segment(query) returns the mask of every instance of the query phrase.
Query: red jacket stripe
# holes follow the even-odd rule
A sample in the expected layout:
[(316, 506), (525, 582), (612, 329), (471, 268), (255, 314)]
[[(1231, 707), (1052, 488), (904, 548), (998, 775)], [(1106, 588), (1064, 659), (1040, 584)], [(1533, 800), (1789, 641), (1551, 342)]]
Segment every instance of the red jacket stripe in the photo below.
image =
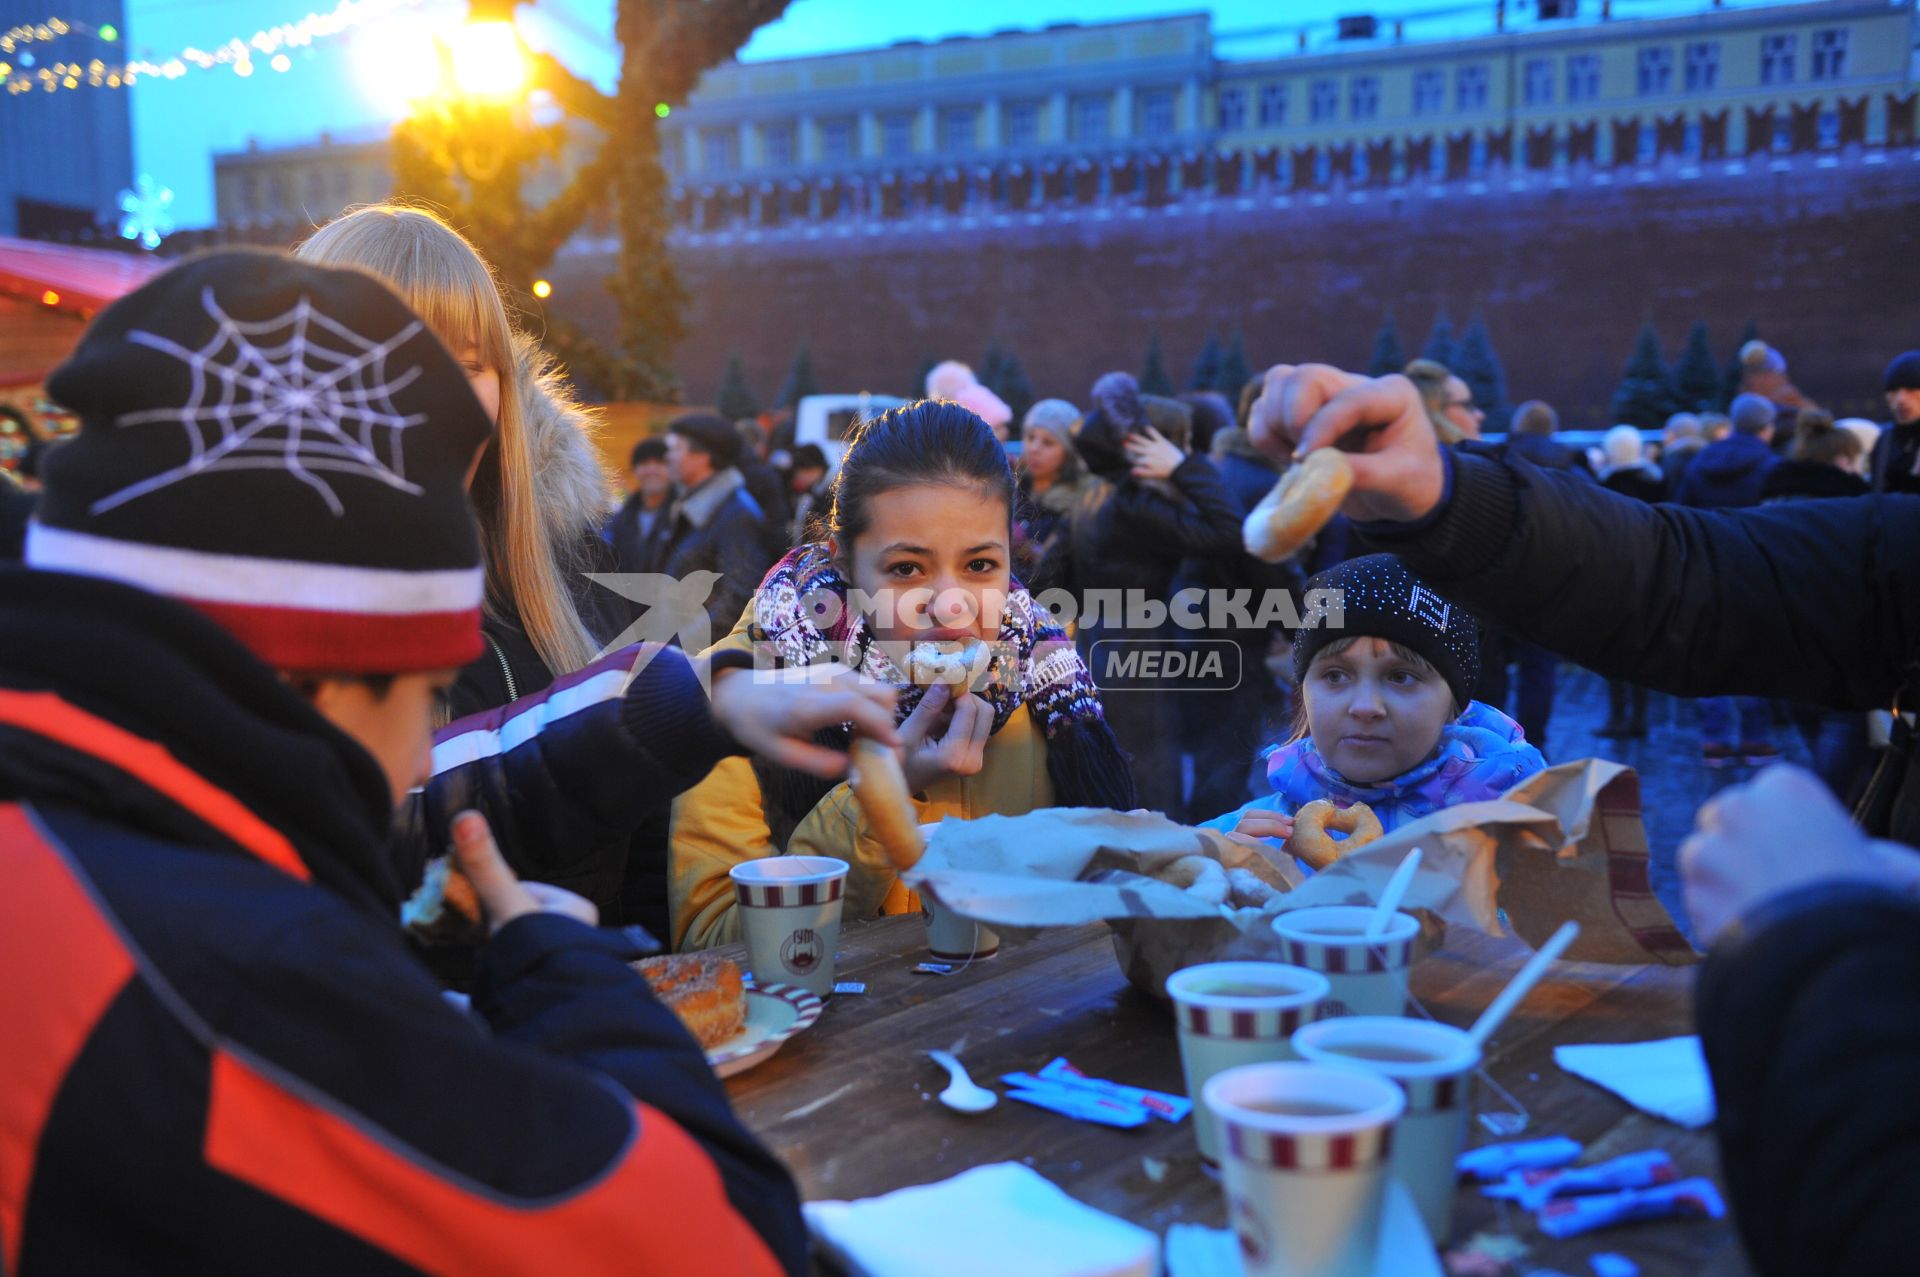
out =
[(658, 1111), (636, 1104), (637, 1137), (611, 1169), (580, 1192), (558, 1200), (514, 1204), (456, 1183), (313, 1098), (303, 1095), (239, 1055), (215, 1051), (204, 1152), (207, 1164), (424, 1270), (474, 1276), (552, 1271), (582, 1277), (606, 1274), (705, 1272), (778, 1277), (781, 1267), (755, 1231), (733, 1211), (717, 1171), (694, 1140)]
[(0, 1043), (0, 1180), (0, 1272), (17, 1272), (26, 1210), (42, 1130), (66, 1075), (106, 1010), (135, 972), (135, 963), (119, 936), (57, 850), (49, 845), (21, 805), (0, 804), (0, 966)]
[(0, 723), (33, 733), (107, 763), (162, 794), (258, 858), (302, 881), (310, 881), (309, 870), (290, 841), (231, 795), (194, 772), (163, 747), (69, 703), (53, 692), (26, 692), (0, 689)]

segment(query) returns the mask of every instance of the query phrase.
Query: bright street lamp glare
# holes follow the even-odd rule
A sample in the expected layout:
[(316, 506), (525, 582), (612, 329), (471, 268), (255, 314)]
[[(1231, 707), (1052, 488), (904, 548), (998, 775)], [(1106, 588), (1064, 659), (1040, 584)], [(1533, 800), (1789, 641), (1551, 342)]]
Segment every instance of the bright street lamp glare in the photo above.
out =
[(552, 294), (552, 287), (549, 281), (543, 278), (535, 280), (532, 286), (532, 292), (535, 297), (544, 300)]
[(527, 70), (518, 36), (511, 24), (506, 22), (468, 23), (456, 29), (449, 40), (455, 78), (461, 92), (476, 96), (503, 96), (517, 92), (525, 82)]
[(364, 31), (354, 44), (354, 67), (361, 90), (382, 112), (394, 118), (405, 117), (414, 103), (433, 95), (440, 86), (440, 54), (430, 29), (421, 24), (400, 21), (377, 35)]

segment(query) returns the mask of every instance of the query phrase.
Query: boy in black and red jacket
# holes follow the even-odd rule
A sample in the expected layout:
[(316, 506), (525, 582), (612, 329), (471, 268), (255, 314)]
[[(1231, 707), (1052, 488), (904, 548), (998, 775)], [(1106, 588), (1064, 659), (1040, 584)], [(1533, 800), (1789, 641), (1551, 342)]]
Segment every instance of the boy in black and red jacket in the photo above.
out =
[[(626, 963), (637, 952), (626, 936), (582, 925), (579, 900), (517, 883), (476, 814), (454, 819), (454, 839), (494, 931), (480, 953), (471, 1017), (451, 1007), (403, 940), (395, 919), (402, 894), (386, 842), (395, 802), (426, 777), (436, 691), (480, 651), (481, 554), (462, 485), (491, 428), (454, 362), (394, 296), (367, 276), (228, 252), (180, 265), (102, 313), (48, 388), (83, 417), (80, 435), (52, 459), (22, 568), (0, 573), (0, 1266), (0, 1272), (521, 1272), (774, 1273), (804, 1269), (805, 1236), (792, 1180), (739, 1123), (695, 1043)], [(711, 720), (693, 736), (718, 753), (733, 747)], [(664, 675), (704, 697), (678, 654)]]

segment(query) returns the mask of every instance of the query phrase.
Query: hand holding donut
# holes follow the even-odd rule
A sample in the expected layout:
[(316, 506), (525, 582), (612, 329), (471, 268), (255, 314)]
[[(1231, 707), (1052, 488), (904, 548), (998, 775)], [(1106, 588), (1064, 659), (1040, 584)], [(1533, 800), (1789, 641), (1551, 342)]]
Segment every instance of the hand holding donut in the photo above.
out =
[[(1383, 836), (1384, 830), (1378, 817), (1366, 803), (1355, 803), (1343, 810), (1327, 799), (1318, 799), (1303, 805), (1295, 814), (1293, 834), (1287, 841), (1285, 850), (1318, 872), (1338, 859)], [(1344, 841), (1335, 841), (1328, 831), (1346, 834)]]
[(1437, 438), (1414, 385), (1401, 375), (1372, 379), (1321, 364), (1281, 365), (1270, 368), (1249, 419), (1249, 434), (1257, 448), (1277, 458), (1308, 455), (1339, 443), (1353, 472), (1353, 486), (1342, 508), (1353, 519), (1409, 521), (1423, 517), (1439, 503), (1446, 482)]

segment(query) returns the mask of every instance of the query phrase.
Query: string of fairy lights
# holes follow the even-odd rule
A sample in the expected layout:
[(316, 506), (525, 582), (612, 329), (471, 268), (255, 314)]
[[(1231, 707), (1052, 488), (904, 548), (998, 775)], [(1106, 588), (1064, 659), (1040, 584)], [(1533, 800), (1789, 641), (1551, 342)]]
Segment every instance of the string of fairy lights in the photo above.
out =
[(136, 57), (116, 60), (95, 56), (85, 58), (67, 53), (76, 38), (119, 47), (122, 34), (111, 24), (96, 25), (72, 18), (50, 17), (44, 22), (19, 24), (0, 34), (0, 79), (8, 95), (94, 88), (117, 89), (129, 86), (141, 78), (179, 79), (191, 70), (229, 69), (241, 78), (254, 74), (256, 59), (279, 73), (292, 68), (288, 52), (373, 21), (422, 7), (426, 0), (342, 0), (331, 10), (256, 31), (249, 37), (236, 36), (209, 49), (189, 47), (159, 60)]

